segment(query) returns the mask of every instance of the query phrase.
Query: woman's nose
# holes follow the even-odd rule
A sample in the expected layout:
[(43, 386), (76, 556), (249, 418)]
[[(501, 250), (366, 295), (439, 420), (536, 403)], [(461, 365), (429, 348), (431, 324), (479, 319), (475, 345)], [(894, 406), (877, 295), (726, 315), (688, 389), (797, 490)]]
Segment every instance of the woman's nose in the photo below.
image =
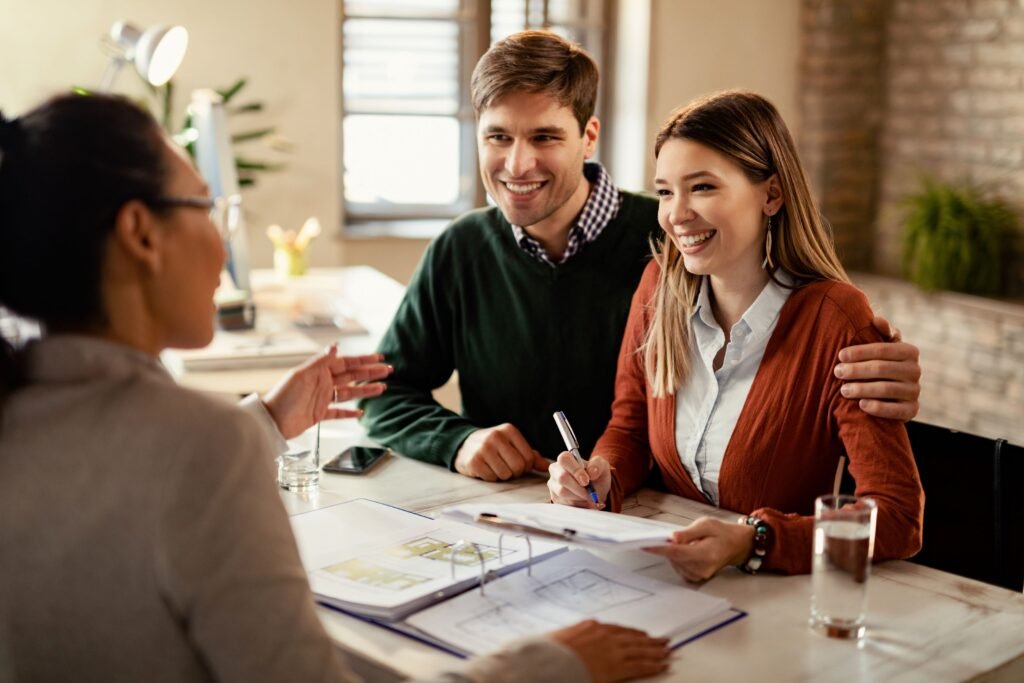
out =
[(669, 220), (672, 226), (681, 225), (693, 219), (695, 214), (691, 209), (688, 202), (677, 196), (672, 201), (669, 210)]

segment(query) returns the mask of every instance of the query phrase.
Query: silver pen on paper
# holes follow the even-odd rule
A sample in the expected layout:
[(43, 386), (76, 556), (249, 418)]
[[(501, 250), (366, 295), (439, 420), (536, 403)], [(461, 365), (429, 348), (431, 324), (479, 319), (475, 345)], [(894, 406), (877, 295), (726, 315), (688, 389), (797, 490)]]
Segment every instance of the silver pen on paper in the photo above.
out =
[[(565, 415), (562, 411), (556, 411), (553, 416), (557, 426), (565, 444), (566, 448), (573, 456), (576, 461), (581, 467), (585, 468), (586, 464), (579, 451), (579, 445), (575, 435)], [(594, 504), (598, 506), (599, 500), (596, 491), (591, 483), (587, 483), (586, 488)]]

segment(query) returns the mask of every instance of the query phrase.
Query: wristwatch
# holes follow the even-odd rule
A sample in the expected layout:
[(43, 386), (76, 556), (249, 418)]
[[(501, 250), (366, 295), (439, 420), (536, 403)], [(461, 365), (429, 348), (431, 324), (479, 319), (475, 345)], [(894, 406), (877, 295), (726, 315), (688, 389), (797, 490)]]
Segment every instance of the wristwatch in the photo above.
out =
[(751, 555), (746, 562), (737, 567), (748, 574), (756, 574), (761, 568), (764, 558), (771, 547), (774, 540), (772, 529), (765, 521), (753, 516), (740, 516), (738, 523), (752, 526), (755, 531)]

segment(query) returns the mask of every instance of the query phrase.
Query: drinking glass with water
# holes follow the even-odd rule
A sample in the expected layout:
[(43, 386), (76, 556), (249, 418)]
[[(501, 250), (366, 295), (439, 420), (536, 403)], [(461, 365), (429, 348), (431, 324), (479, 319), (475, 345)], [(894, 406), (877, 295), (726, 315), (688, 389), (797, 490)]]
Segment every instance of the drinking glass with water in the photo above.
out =
[(278, 483), (280, 487), (293, 491), (310, 491), (318, 488), (320, 473), (320, 424), (318, 422), (316, 432), (314, 448), (299, 451), (289, 452), (278, 457)]
[(867, 602), (867, 587), (871, 563), (877, 511), (876, 502), (872, 499), (846, 495), (829, 495), (816, 498), (812, 575), (811, 626), (829, 637), (856, 639), (863, 637)]

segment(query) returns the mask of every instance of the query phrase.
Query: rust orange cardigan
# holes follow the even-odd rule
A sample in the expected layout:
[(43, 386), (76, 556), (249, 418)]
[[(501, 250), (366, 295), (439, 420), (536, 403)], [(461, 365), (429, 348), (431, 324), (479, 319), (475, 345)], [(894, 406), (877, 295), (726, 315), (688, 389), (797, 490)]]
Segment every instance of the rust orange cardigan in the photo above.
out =
[[(840, 455), (847, 455), (857, 495), (874, 497), (878, 506), (874, 556), (878, 560), (910, 557), (920, 549), (924, 496), (904, 425), (898, 421), (875, 418), (860, 410), (856, 401), (842, 398), (839, 380), (832, 374), (841, 347), (880, 340), (867, 299), (854, 286), (833, 281), (811, 283), (794, 291), (784, 305), (724, 455), (719, 481), (720, 507), (757, 516), (771, 525), (776, 537), (762, 568), (789, 573), (808, 573), (811, 566), (814, 498), (831, 491)], [(682, 465), (675, 445), (675, 394), (653, 399), (646, 378), (642, 351), (638, 353), (650, 321), (659, 268), (653, 261), (647, 268), (633, 299), (619, 359), (611, 422), (593, 451), (608, 460), (614, 469), (608, 507), (620, 512), (623, 496), (640, 489), (656, 468), (670, 493), (706, 502)]]

